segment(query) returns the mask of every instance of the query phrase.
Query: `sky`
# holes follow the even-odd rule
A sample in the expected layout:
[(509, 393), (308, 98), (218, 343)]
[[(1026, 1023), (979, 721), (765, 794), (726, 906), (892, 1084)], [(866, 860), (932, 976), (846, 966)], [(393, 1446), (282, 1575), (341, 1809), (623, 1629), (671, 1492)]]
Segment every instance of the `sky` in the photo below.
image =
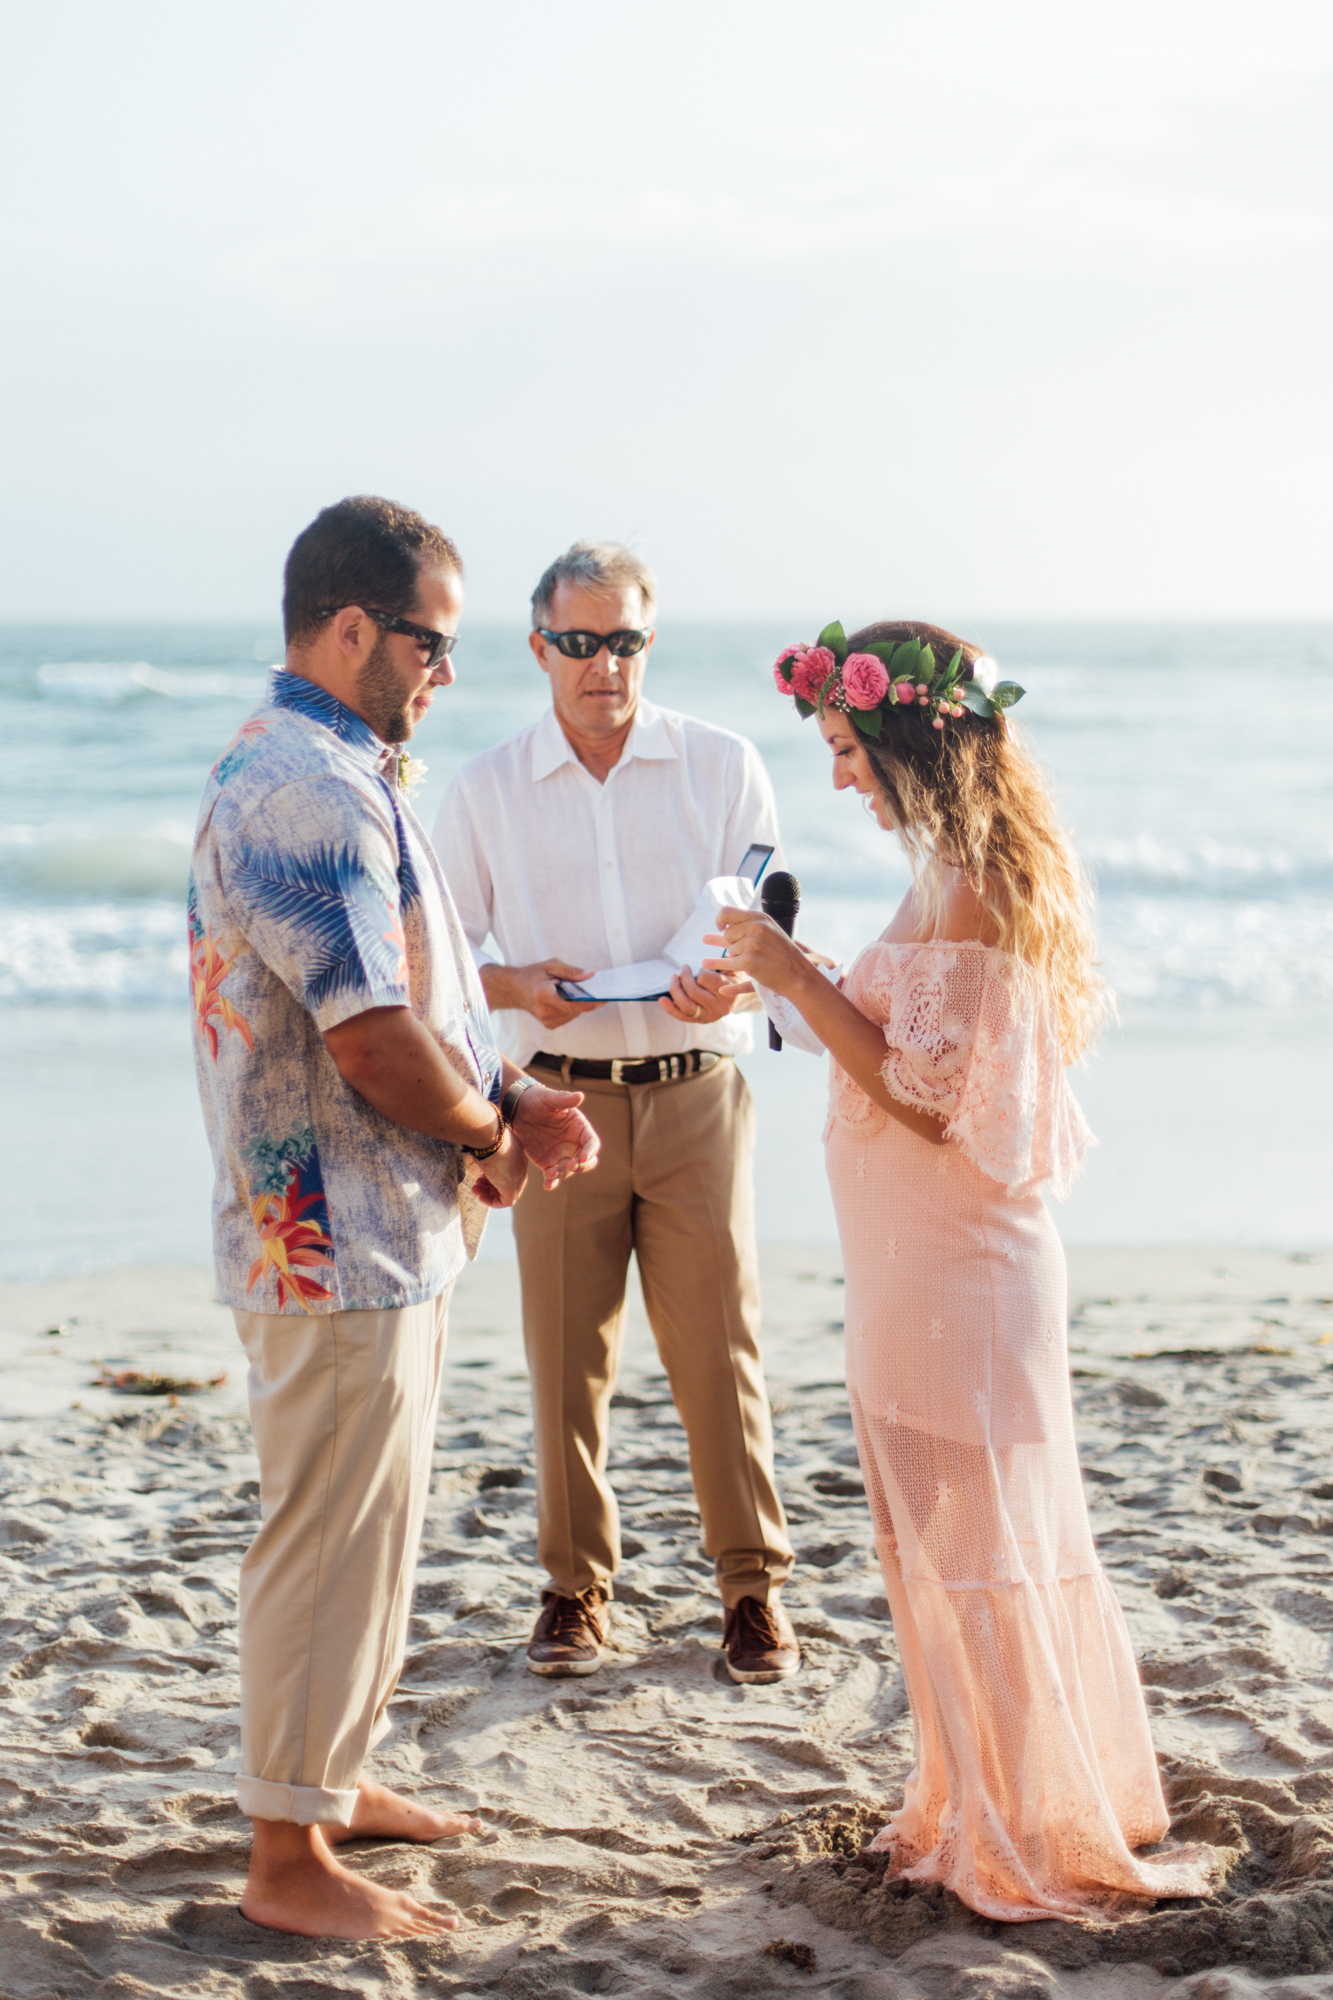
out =
[(487, 7), (444, 0), (229, 0), (226, 7), (46, 0), (6, 11), (0, 89), (0, 619), (272, 617), (286, 546), (320, 506), (350, 491), (384, 492), (438, 520), (463, 548), (472, 616), (516, 618), (550, 556), (583, 535), (633, 539), (659, 571), (663, 612), (682, 617), (1317, 617), (1333, 615), (1333, 11), (1324, 0), (1116, 0), (1116, 5), (1022, 0), (800, 0), (499, 0)]

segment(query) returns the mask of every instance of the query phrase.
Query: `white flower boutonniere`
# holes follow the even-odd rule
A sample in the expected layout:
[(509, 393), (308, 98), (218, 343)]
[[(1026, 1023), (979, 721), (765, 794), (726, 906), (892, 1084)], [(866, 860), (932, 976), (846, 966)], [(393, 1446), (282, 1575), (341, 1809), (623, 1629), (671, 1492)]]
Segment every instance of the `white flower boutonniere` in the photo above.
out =
[(423, 761), (412, 757), (403, 752), (397, 757), (396, 776), (397, 787), (409, 801), (420, 790), (428, 772), (428, 767)]

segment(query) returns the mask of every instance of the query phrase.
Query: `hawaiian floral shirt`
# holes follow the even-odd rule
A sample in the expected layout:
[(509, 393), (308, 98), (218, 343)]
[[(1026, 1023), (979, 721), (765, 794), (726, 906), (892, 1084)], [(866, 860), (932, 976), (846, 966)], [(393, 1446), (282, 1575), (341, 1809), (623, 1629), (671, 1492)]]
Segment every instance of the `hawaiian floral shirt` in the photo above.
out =
[(269, 699), (244, 724), (210, 774), (195, 839), (188, 920), (198, 1082), (215, 1165), (214, 1236), (219, 1297), (233, 1307), (262, 1312), (318, 1314), (409, 1306), (437, 1297), (475, 1250), (486, 1211), (464, 1185), (459, 1149), (396, 1125), (343, 1081), (322, 1040), (322, 1032), (372, 1007), (407, 1004), (428, 1027), (460, 1074), (496, 1101), (501, 1066), (473, 960), (432, 847), (397, 785), (397, 756), (337, 698), (298, 676), (276, 669)]

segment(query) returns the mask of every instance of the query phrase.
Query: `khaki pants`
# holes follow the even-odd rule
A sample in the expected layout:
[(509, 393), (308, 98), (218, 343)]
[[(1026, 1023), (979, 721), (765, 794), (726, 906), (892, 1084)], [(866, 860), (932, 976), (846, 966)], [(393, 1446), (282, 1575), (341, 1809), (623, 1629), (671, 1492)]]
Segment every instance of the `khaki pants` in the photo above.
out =
[[(728, 1608), (745, 1595), (766, 1602), (785, 1580), (794, 1561), (773, 1479), (771, 1424), (758, 1341), (759, 1303), (753, 1212), (754, 1115), (748, 1086), (730, 1059), (687, 1079), (638, 1086), (580, 1079), (585, 1111), (602, 1140), (598, 1166), (547, 1194), (536, 1171), (513, 1215), (522, 1283), (525, 1340), (533, 1394), (540, 1559), (558, 1593), (571, 1596), (610, 1580), (620, 1560), (618, 1508), (606, 1475), (608, 1410), (620, 1359), (629, 1256), (636, 1255), (649, 1321), (686, 1436), (705, 1549), (715, 1560), (719, 1589)], [(556, 1072), (537, 1070), (534, 1080), (554, 1085)]]
[(249, 1401), (260, 1466), (261, 1528), (242, 1562), (240, 1592), (242, 1743), (238, 1803), (250, 1818), (347, 1825), (366, 1753), (388, 1731), (387, 1707), (403, 1663), (415, 1567), (428, 1491), (450, 1288), (435, 1300), (410, 1308), (307, 1316), (234, 1313), (249, 1362)]

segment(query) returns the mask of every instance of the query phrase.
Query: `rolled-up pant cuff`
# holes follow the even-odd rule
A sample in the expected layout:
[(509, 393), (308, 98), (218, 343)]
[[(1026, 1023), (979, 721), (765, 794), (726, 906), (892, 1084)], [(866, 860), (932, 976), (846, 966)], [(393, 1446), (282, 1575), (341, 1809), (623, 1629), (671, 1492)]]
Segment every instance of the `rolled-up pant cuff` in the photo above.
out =
[(428, 1492), (449, 1293), (411, 1307), (355, 1310), (319, 1316), (235, 1314), (250, 1364), (250, 1409), (260, 1466), (261, 1526), (240, 1567), (240, 1629), (242, 1717), (238, 1804), (252, 1819), (309, 1825), (349, 1823), (366, 1754), (391, 1728), (387, 1711), (405, 1657), (414, 1570)]
[(349, 1826), (358, 1796), (357, 1789), (337, 1790), (318, 1787), (296, 1786), (243, 1776), (237, 1781), (237, 1798), (240, 1811), (251, 1819), (292, 1822), (301, 1825), (331, 1824)]

